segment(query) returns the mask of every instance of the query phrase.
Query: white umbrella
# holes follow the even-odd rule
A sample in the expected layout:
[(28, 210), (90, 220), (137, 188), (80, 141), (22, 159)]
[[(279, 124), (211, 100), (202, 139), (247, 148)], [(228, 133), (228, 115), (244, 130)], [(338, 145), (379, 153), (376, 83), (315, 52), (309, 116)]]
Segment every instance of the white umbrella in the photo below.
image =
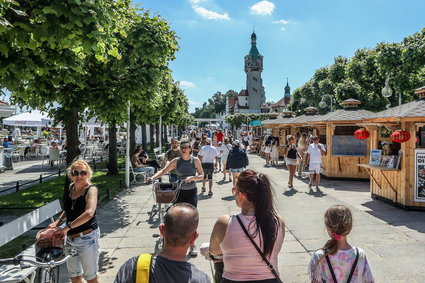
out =
[(52, 119), (48, 118), (47, 113), (39, 111), (40, 110), (33, 110), (32, 112), (28, 112), (15, 115), (5, 119), (3, 119), (3, 124), (6, 125), (16, 126), (37, 127), (41, 127), (46, 125), (47, 123), (51, 121), (51, 120)]

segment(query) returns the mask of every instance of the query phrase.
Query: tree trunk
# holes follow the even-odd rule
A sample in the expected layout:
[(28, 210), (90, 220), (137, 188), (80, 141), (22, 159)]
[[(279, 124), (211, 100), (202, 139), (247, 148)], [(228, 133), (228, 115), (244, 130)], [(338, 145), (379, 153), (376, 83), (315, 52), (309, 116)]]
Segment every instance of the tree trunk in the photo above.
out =
[(146, 134), (146, 126), (144, 123), (142, 126), (141, 124), (142, 132), (142, 145), (145, 150), (146, 150), (147, 143)]
[(71, 106), (70, 114), (66, 116), (70, 118), (65, 121), (65, 125), (67, 140), (66, 139), (67, 148), (67, 152), (66, 161), (68, 167), (80, 153), (79, 147), (80, 141), (79, 143), (78, 133), (79, 115), (78, 110), (75, 106)]
[(168, 143), (167, 136), (167, 126), (168, 125), (164, 124), (162, 126), (162, 142), (164, 145)]
[[(78, 133), (79, 115), (78, 110), (75, 106), (71, 106), (71, 109), (68, 114), (63, 116), (69, 118), (64, 121), (67, 139), (66, 140), (67, 149), (66, 162), (68, 167), (80, 153), (79, 147), (80, 141), (79, 143)], [(65, 191), (69, 186), (70, 182), (69, 178), (65, 174), (65, 186), (64, 184)]]
[(151, 124), (149, 128), (150, 128), (150, 150), (153, 151), (154, 147), (155, 149), (154, 136), (154, 125)]
[(130, 153), (134, 152), (134, 151), (136, 147), (136, 139), (135, 134), (137, 126), (136, 125), (134, 121), (134, 115), (131, 114), (130, 117)]
[(109, 123), (109, 159), (107, 165), (108, 173), (106, 174), (111, 175), (118, 175), (117, 156), (117, 128), (116, 123), (117, 122), (113, 121)]
[(159, 144), (159, 142), (161, 137), (160, 136), (160, 126), (159, 124), (155, 124), (155, 131), (156, 129), (155, 135), (156, 139), (155, 137), (155, 147), (159, 147), (160, 142)]

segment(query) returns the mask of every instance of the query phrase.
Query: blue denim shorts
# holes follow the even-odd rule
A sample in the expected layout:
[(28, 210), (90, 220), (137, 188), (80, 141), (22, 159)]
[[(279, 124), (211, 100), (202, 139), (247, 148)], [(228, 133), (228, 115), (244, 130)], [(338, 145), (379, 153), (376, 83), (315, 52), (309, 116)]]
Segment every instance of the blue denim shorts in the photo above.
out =
[(231, 168), (230, 167), (229, 172), (236, 173), (240, 173), (244, 171), (246, 169), (242, 168)]
[(68, 276), (71, 278), (75, 277), (82, 276), (87, 280), (92, 280), (98, 276), (99, 264), (99, 251), (100, 247), (99, 244), (100, 232), (98, 228), (92, 232), (78, 238), (73, 239), (69, 237), (66, 238), (65, 255), (69, 254), (71, 249), (77, 250), (77, 255), (69, 259), (66, 263), (67, 264)]

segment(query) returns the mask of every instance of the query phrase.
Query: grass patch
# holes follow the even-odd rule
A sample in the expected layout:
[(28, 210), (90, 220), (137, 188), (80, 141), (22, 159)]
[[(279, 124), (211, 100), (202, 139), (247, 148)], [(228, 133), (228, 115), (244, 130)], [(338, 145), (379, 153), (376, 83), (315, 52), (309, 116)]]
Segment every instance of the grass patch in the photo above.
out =
[[(0, 208), (16, 208), (18, 207), (23, 209), (27, 208), (29, 209), (43, 206), (46, 202), (50, 202), (56, 199), (62, 200), (63, 196), (63, 191), (65, 180), (65, 176), (59, 176), (51, 179), (40, 184), (35, 185), (27, 189), (4, 196), (0, 198)], [(120, 187), (120, 180), (124, 180), (124, 172), (120, 172), (118, 176), (111, 176), (107, 175), (107, 172), (101, 171), (96, 171), (91, 181), (99, 188), (99, 197), (101, 198), (107, 194), (107, 189), (111, 192)]]
[(20, 236), (13, 240), (0, 247), (0, 258), (6, 258), (13, 257), (17, 255), (23, 251), (25, 249), (29, 247), (35, 243), (35, 236), (31, 235), (27, 235), (23, 234), (25, 235)]

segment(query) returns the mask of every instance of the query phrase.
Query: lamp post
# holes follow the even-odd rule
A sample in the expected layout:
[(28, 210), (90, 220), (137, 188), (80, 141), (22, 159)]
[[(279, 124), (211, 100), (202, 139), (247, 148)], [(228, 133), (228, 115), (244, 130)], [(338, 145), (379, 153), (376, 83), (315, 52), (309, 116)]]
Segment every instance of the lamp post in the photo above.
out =
[[(390, 78), (388, 76), (385, 81), (385, 85), (382, 89), (381, 92), (384, 97), (388, 98), (392, 96), (393, 92), (392, 88), (390, 87), (389, 82)], [(401, 92), (399, 92), (399, 107), (401, 104)]]
[(322, 98), (320, 102), (319, 101), (319, 106), (320, 108), (324, 108), (327, 107), (327, 104), (324, 99), (326, 98), (330, 98), (331, 103), (330, 106), (330, 110), (333, 111), (333, 96), (329, 94), (325, 94), (321, 96), (323, 97)]

